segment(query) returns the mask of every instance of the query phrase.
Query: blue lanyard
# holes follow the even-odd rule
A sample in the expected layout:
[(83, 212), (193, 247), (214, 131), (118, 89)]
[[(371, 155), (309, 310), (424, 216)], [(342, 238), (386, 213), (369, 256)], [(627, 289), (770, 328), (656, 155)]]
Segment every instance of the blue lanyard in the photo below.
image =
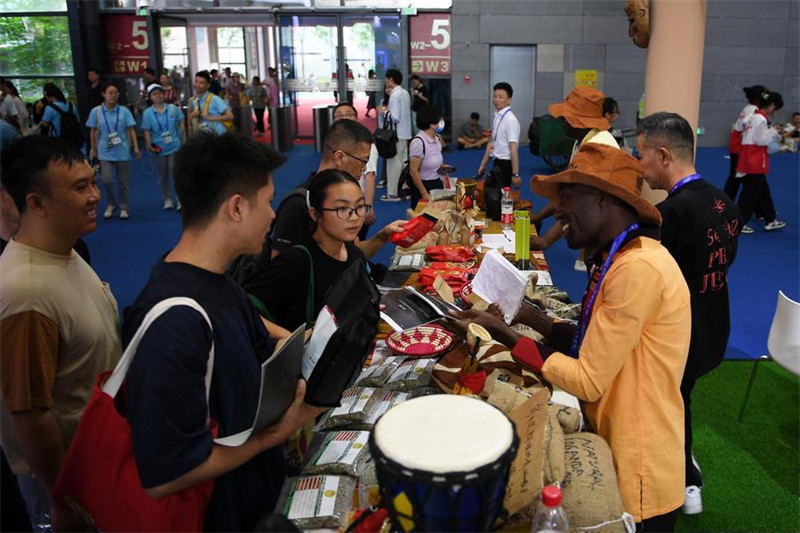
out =
[(670, 189), (668, 195), (672, 195), (674, 193), (679, 189), (685, 185), (694, 181), (701, 179), (700, 174), (696, 173), (685, 177), (678, 182), (675, 186)]
[[(108, 122), (107, 117), (107, 113), (105, 105), (103, 105), (102, 109), (107, 131), (110, 135), (112, 131)], [(119, 105), (115, 106), (116, 118), (115, 126), (113, 131), (118, 133), (118, 129), (119, 121), (120, 116)]]
[(576, 359), (578, 356), (579, 350), (584, 338), (594, 304), (601, 285), (608, 271), (617, 252), (618, 252), (629, 233), (639, 228), (639, 223), (634, 223), (621, 232), (613, 241), (608, 255), (601, 268), (599, 277), (583, 308), (580, 322), (573, 338), (570, 351), (570, 355)]
[(155, 115), (156, 121), (159, 127), (159, 133), (163, 133), (163, 132), (167, 131), (169, 124), (169, 116), (168, 118), (169, 109), (166, 105), (164, 113), (165, 119), (163, 127), (159, 118), (159, 114), (154, 105), (153, 107), (153, 111)]
[(492, 141), (495, 142), (499, 133), (500, 127), (505, 117), (510, 111), (510, 106), (506, 108), (506, 110), (500, 115), (500, 119), (494, 132), (493, 131), (493, 136)]

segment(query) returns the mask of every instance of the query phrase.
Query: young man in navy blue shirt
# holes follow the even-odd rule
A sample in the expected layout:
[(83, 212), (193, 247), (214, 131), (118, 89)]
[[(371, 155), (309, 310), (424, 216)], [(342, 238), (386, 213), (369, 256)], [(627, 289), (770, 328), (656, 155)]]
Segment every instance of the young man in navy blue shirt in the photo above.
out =
[[(251, 531), (261, 517), (274, 509), (285, 476), (282, 444), (294, 431), (323, 411), (304, 404), (305, 382), (299, 380), (295, 401), (280, 420), (235, 448), (215, 444), (206, 420), (209, 414), (217, 422), (220, 438), (251, 428), (259, 401), (260, 366), (273, 352), (277, 338), (288, 333), (262, 320), (244, 292), (224, 271), (236, 256), (259, 252), (274, 216), (272, 173), (285, 159), (266, 146), (236, 134), (214, 135), (205, 132), (191, 137), (176, 155), (174, 183), (182, 206), (183, 233), (177, 245), (155, 264), (148, 282), (123, 323), (123, 343), (129, 343), (149, 309), (166, 298), (181, 296), (195, 299), (210, 317), (213, 332), (199, 312), (184, 306), (171, 308), (151, 325), (140, 343), (127, 376), (126, 400), (139, 476), (147, 492), (155, 498), (170, 494), (210, 479), (216, 480), (206, 523), (206, 530)], [(208, 402), (204, 382), (211, 342), (216, 352)]]

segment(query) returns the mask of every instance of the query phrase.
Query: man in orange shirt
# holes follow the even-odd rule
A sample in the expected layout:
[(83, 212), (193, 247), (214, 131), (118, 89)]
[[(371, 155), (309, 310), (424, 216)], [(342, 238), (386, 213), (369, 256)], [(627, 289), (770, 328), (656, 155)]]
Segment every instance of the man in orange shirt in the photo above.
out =
[(567, 171), (550, 176), (535, 176), (532, 185), (534, 192), (556, 201), (556, 215), (571, 249), (587, 247), (597, 251), (578, 326), (556, 321), (531, 306), (524, 306), (515, 319), (543, 333), (547, 345), (520, 336), (495, 315), (483, 312), (468, 311), (458, 315), (462, 327), (473, 321), (485, 326), (496, 340), (511, 347), (515, 360), (582, 401), (590, 428), (605, 439), (611, 447), (624, 509), (635, 517), (638, 531), (673, 531), (677, 509), (684, 503), (684, 418), (680, 386), (688, 351), (691, 321), (689, 290), (678, 265), (666, 249), (648, 234), (656, 234), (662, 216), (641, 194), (643, 166), (623, 150), (591, 142), (581, 147)]

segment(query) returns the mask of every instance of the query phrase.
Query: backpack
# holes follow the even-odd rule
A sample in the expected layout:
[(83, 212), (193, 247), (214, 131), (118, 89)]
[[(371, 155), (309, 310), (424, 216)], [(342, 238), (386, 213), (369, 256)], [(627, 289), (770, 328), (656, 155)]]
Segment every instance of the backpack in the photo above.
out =
[[(247, 280), (267, 267), (271, 261), (272, 249), (272, 230), (266, 237), (260, 253), (253, 255), (243, 255), (238, 257), (232, 262), (228, 268), (228, 273), (236, 280), (238, 284), (243, 286)], [(301, 186), (291, 190), (281, 202), (276, 210), (276, 220), (284, 204), (288, 199), (297, 196), (301, 196), (305, 199), (308, 188)]]
[(534, 117), (530, 125), (528, 130), (529, 148), (533, 155), (540, 155), (540, 148), (539, 125), (540, 120), (541, 122), (541, 117)]
[[(398, 193), (404, 201), (410, 196), (411, 190), (414, 186), (410, 171), (410, 156), (408, 161), (405, 165), (400, 175), (398, 182)], [(409, 148), (412, 141), (418, 139), (422, 142), (423, 154), (423, 160), (426, 152), (425, 143), (419, 136), (415, 136), (409, 143)]]
[(80, 124), (78, 119), (73, 112), (73, 107), (72, 103), (68, 103), (68, 111), (64, 111), (53, 102), (47, 104), (56, 111), (60, 117), (60, 132), (58, 132), (58, 137), (64, 139), (77, 148), (81, 149), (84, 143), (83, 129)]
[[(226, 120), (222, 122), (222, 123), (226, 130), (226, 132), (230, 132), (235, 131), (235, 125), (233, 120)], [(212, 94), (207, 94), (202, 112), (202, 114), (207, 114), (210, 106), (210, 103), (214, 95)], [(200, 104), (199, 100), (195, 100), (197, 103), (197, 107), (199, 111), (200, 108)]]

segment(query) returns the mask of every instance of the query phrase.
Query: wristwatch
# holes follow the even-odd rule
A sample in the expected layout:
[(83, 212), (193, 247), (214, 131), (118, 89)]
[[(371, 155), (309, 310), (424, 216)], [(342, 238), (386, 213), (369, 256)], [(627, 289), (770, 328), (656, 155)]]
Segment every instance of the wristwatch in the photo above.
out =
[(513, 172), (512, 177), (520, 177), (520, 173), (514, 173)]

